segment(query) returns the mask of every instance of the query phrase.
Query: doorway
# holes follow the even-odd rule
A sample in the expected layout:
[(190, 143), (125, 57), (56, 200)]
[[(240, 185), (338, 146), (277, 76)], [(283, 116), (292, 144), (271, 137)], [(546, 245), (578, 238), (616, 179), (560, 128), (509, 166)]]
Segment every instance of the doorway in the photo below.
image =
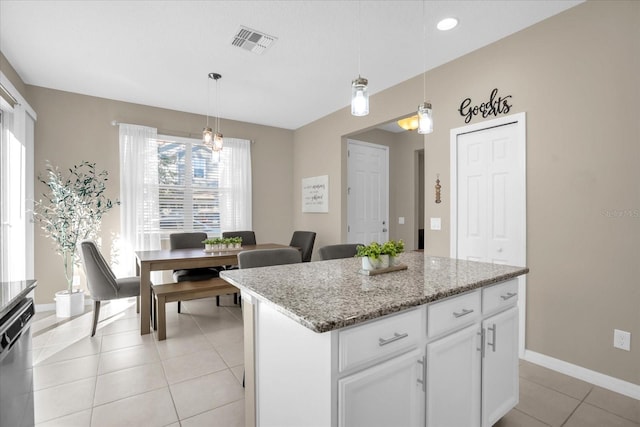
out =
[[(526, 130), (525, 113), (513, 115), (451, 130), (450, 136), (451, 154), (451, 257), (475, 261), (522, 266), (526, 266)], [(525, 309), (526, 305), (525, 276), (519, 276), (520, 337), (520, 353), (524, 353)]]
[(389, 232), (389, 148), (385, 146), (366, 142), (348, 139), (347, 145), (347, 242), (354, 243), (368, 244), (374, 241), (379, 242), (384, 242), (388, 240)]

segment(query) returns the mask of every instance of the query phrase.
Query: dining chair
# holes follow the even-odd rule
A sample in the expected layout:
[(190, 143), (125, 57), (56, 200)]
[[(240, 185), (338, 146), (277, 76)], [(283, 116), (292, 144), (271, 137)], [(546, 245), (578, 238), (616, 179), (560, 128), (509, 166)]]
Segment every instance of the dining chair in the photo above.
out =
[(302, 260), (300, 250), (293, 248), (279, 248), (275, 249), (259, 249), (247, 251), (243, 251), (238, 254), (239, 269), (243, 269), (286, 264), (300, 263)]
[(327, 260), (347, 258), (354, 257), (357, 252), (357, 247), (362, 244), (357, 243), (355, 244), (349, 243), (345, 244), (341, 244), (329, 245), (324, 246), (319, 249), (319, 255), (321, 260)]
[[(172, 250), (177, 249), (183, 249), (200, 248), (204, 249), (205, 245), (203, 241), (208, 238), (206, 232), (183, 232), (181, 233), (174, 233), (170, 234), (170, 247)], [(215, 268), (210, 268), (205, 268), (179, 269), (173, 271), (173, 278), (175, 282), (208, 280), (212, 278), (219, 277), (219, 270)], [(181, 313), (181, 302), (178, 300), (178, 313)], [(217, 299), (217, 303), (219, 306), (219, 299)]]
[(136, 296), (136, 309), (139, 314), (140, 300), (140, 276), (120, 278), (116, 278), (113, 272), (103, 257), (94, 241), (90, 240), (83, 240), (80, 245), (80, 254), (87, 280), (87, 285), (92, 298), (94, 302), (93, 313), (93, 319), (91, 333), (91, 337), (95, 336), (100, 310), (101, 301), (132, 297)]
[(302, 255), (302, 262), (310, 262), (312, 254), (316, 233), (311, 231), (294, 231), (289, 246), (299, 248)]
[(227, 231), (222, 233), (222, 238), (237, 237), (242, 237), (242, 245), (256, 245), (256, 239), (254, 231)]

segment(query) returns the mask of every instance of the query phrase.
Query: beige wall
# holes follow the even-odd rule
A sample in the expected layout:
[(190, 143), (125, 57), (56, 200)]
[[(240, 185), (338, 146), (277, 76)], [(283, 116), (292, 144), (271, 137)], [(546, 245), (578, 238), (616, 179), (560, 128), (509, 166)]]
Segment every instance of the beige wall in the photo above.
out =
[[(173, 135), (199, 137), (206, 119), (202, 116), (36, 87), (27, 86), (30, 102), (38, 115), (35, 133), (35, 169), (37, 174), (44, 170), (46, 159), (64, 169), (83, 160), (96, 162), (99, 169), (106, 169), (109, 173), (108, 193), (111, 198), (117, 198), (119, 193), (119, 151), (118, 128), (111, 125), (112, 120), (156, 127)], [(291, 168), (293, 131), (234, 121), (223, 120), (221, 124), (226, 136), (249, 139), (255, 142), (252, 147), (253, 225), (258, 240), (262, 242), (288, 243), (293, 230), (291, 196), (292, 173)], [(64, 276), (61, 258), (53, 252), (52, 244), (36, 229), (35, 274), (38, 279), (36, 302), (40, 304), (51, 303), (55, 292), (64, 288)], [(110, 244), (112, 233), (119, 233), (120, 210), (116, 208), (105, 215), (102, 228), (103, 242)], [(36, 184), (36, 199), (42, 193), (44, 185)]]
[[(427, 92), (434, 107), (435, 131), (425, 138), (425, 218), (442, 217), (443, 231), (426, 231), (426, 253), (447, 256), (449, 252), (449, 130), (465, 124), (457, 110), (461, 101), (470, 96), (475, 103), (486, 101), (492, 88), (513, 96), (513, 113), (527, 113), (527, 264), (531, 270), (527, 280), (527, 349), (640, 385), (640, 346), (632, 344), (632, 352), (612, 348), (613, 328), (631, 331), (633, 343), (640, 337), (640, 167), (640, 23), (640, 2), (588, 2), (427, 73)], [(293, 199), (295, 227), (317, 230), (320, 243), (345, 240), (346, 173), (343, 138), (405, 114), (422, 102), (422, 77), (418, 76), (372, 97), (369, 116), (352, 118), (347, 107), (295, 131)], [(299, 210), (301, 177), (329, 174), (331, 183), (330, 212), (322, 216), (303, 214)], [(443, 203), (432, 203), (431, 193), (436, 172), (441, 174)], [(471, 124), (483, 120), (476, 117)]]
[(0, 70), (14, 86), (23, 97), (29, 101), (26, 95), (26, 87), (23, 81), (18, 74), (11, 64), (7, 61), (6, 57), (0, 51)]

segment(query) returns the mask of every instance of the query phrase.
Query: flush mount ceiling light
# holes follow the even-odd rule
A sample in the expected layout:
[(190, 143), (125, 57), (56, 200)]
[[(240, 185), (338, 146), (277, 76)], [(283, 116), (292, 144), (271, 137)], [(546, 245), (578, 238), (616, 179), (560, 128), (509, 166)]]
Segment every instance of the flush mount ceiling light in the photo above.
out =
[[(209, 105), (207, 105), (207, 122), (206, 126), (203, 130), (203, 144), (214, 152), (218, 152), (222, 150), (223, 146), (223, 136), (220, 131), (220, 117), (218, 113), (216, 113), (215, 124), (215, 133), (209, 126)], [(218, 81), (222, 76), (217, 73), (209, 73), (208, 76), (209, 80), (215, 80), (216, 84), (216, 108), (218, 105)], [(210, 90), (208, 90), (208, 95), (210, 94)]]
[(439, 21), (437, 25), (437, 29), (441, 31), (446, 31), (450, 30), (454, 28), (458, 25), (458, 21), (456, 18), (450, 17), (449, 18), (445, 18)]
[(403, 118), (397, 121), (397, 125), (404, 129), (408, 131), (412, 131), (417, 129), (419, 126), (419, 117), (418, 115), (414, 115), (409, 117)]
[(368, 81), (366, 78), (361, 77), (360, 72), (360, 67), (361, 63), (360, 58), (360, 41), (361, 37), (360, 32), (360, 1), (358, 1), (358, 26), (357, 30), (358, 34), (358, 77), (352, 81), (351, 102), (351, 114), (355, 116), (365, 116), (369, 114), (369, 104)]

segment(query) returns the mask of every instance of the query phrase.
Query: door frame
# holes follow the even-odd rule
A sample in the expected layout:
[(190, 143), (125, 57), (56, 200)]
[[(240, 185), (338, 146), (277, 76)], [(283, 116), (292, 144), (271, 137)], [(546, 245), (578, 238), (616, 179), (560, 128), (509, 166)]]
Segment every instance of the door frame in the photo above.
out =
[(349, 193), (350, 193), (350, 172), (349, 168), (351, 159), (350, 161), (349, 149), (351, 145), (358, 145), (375, 149), (381, 149), (385, 152), (386, 167), (387, 171), (386, 182), (384, 183), (386, 196), (386, 209), (385, 216), (387, 224), (387, 236), (390, 236), (389, 210), (390, 212), (389, 202), (390, 196), (389, 192), (390, 170), (390, 149), (388, 146), (381, 144), (377, 144), (351, 138), (347, 138), (347, 197), (347, 218), (347, 243), (359, 243), (357, 242), (352, 242), (351, 239), (350, 221), (351, 217)]
[[(516, 124), (520, 156), (518, 158), (519, 165), (524, 174), (521, 189), (524, 195), (520, 208), (521, 216), (520, 220), (522, 240), (521, 245), (521, 257), (518, 261), (519, 266), (526, 266), (527, 255), (526, 250), (526, 189), (527, 185), (526, 180), (526, 113), (522, 112), (461, 127), (455, 128), (450, 130), (450, 209), (450, 254), (452, 258), (457, 256), (457, 230), (458, 226), (457, 195), (457, 172), (458, 158), (457, 141), (459, 135), (480, 131), (511, 124)], [(524, 355), (525, 345), (526, 319), (526, 275), (518, 276), (519, 286), (518, 304), (520, 313), (519, 324), (519, 355), (521, 359)]]

